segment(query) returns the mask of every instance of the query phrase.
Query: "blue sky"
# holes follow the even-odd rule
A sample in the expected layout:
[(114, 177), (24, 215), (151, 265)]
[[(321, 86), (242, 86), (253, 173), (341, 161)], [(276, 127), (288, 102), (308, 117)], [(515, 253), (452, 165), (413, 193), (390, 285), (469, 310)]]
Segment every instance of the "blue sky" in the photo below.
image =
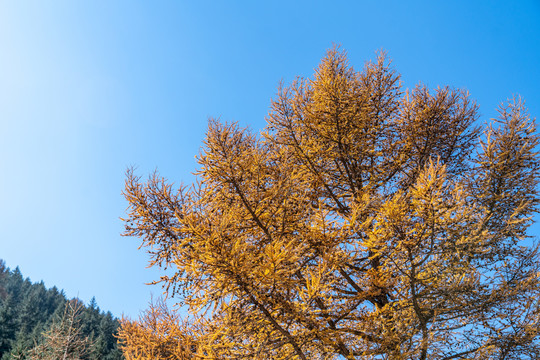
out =
[(210, 116), (262, 129), (270, 102), (281, 80), (288, 84), (296, 76), (310, 76), (327, 49), (335, 42), (347, 50), (352, 65), (359, 69), (381, 48), (387, 51), (406, 88), (422, 82), (429, 86), (446, 85), (468, 89), (479, 104), (483, 122), (496, 115), (495, 107), (513, 94), (522, 94), (533, 116), (540, 115), (540, 1), (212, 1), (46, 1), (0, 0), (0, 255), (12, 269), (18, 265), (27, 277), (63, 288), (70, 297), (78, 296), (88, 302), (93, 295), (102, 309), (134, 317), (148, 304), (150, 293), (161, 294), (160, 288), (143, 285), (159, 276), (158, 270), (146, 269), (147, 255), (137, 249), (139, 240), (121, 237), (126, 204), (121, 194), (125, 169), (134, 164), (142, 176), (156, 169), (172, 181), (191, 183), (196, 165), (195, 160)]

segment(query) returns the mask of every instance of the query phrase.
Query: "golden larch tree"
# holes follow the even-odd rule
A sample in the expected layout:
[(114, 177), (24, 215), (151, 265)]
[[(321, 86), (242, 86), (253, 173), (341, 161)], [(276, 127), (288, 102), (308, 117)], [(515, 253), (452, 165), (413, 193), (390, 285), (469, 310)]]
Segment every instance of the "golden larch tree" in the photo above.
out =
[[(422, 85), (403, 91), (399, 76), (382, 53), (359, 73), (349, 65), (345, 52), (334, 47), (322, 61), (312, 79), (298, 79), (287, 87), (281, 87), (271, 105), (266, 127), (259, 135), (237, 125), (211, 120), (198, 161), (197, 183), (177, 188), (156, 173), (145, 182), (128, 170), (124, 195), (129, 203), (125, 235), (139, 237), (151, 256), (151, 265), (174, 270), (161, 278), (165, 291), (193, 314), (183, 321), (167, 341), (183, 343), (176, 358), (234, 359), (540, 359), (539, 322), (539, 251), (527, 232), (538, 209), (539, 160), (536, 127), (519, 96), (500, 106), (498, 118), (480, 127), (477, 106), (466, 91), (443, 87), (432, 90)], [(124, 348), (129, 353), (137, 333), (152, 343), (151, 327), (136, 321), (124, 321), (121, 337), (131, 339)], [(168, 316), (157, 317), (153, 320), (173, 326)]]
[(168, 308), (166, 302), (161, 299), (155, 302), (151, 302), (149, 308), (141, 314), (139, 321), (132, 321), (126, 318), (122, 318), (118, 336), (121, 341), (124, 356), (126, 360), (152, 359), (153, 360), (187, 360), (192, 358), (192, 353), (195, 349), (192, 339), (186, 332), (178, 312), (172, 311)]

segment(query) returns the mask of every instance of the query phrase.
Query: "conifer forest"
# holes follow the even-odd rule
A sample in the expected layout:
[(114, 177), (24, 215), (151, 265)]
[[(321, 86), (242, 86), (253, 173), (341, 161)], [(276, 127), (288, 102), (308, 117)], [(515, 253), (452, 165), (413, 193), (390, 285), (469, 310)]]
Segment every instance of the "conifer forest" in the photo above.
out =
[(43, 282), (33, 283), (21, 273), (18, 267), (12, 270), (6, 267), (4, 262), (0, 259), (0, 359), (5, 360), (34, 359), (51, 360), (64, 359), (97, 360), (118, 360), (123, 359), (116, 337), (119, 325), (119, 321), (108, 312), (101, 311), (94, 298), (89, 304), (83, 304), (77, 299), (67, 299), (64, 293), (55, 287), (47, 289)]

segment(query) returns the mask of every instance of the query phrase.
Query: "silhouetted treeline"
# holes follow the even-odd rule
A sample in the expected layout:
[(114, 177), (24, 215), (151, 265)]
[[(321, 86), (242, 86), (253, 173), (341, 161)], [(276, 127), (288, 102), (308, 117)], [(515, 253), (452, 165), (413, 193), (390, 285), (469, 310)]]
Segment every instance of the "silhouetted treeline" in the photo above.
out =
[[(67, 300), (63, 291), (54, 287), (47, 289), (43, 282), (33, 283), (28, 279), (23, 277), (18, 267), (14, 270), (8, 269), (0, 258), (0, 360), (26, 359), (29, 350), (40, 344), (43, 340), (43, 334), (64, 315)], [(115, 335), (120, 322), (109, 312), (102, 312), (97, 305), (94, 298), (90, 303), (82, 309), (78, 323), (82, 336), (87, 337), (92, 346), (92, 350), (82, 360), (109, 360), (124, 359), (118, 347)]]

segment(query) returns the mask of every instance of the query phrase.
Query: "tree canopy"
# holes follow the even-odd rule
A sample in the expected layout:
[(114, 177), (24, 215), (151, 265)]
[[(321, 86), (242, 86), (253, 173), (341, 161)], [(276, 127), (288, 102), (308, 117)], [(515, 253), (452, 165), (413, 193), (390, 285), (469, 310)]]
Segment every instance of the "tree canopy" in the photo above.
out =
[[(258, 134), (236, 124), (211, 120), (198, 160), (197, 183), (177, 188), (156, 173), (147, 182), (128, 170), (124, 195), (129, 203), (125, 235), (138, 237), (151, 256), (151, 265), (173, 270), (160, 278), (166, 292), (192, 314), (180, 323), (170, 316), (154, 317), (153, 323), (174, 324), (175, 337), (146, 337), (147, 341), (181, 342), (187, 344), (161, 358), (256, 359), (539, 359), (539, 268), (538, 247), (527, 232), (538, 209), (539, 158), (536, 125), (518, 96), (501, 105), (498, 118), (480, 125), (478, 107), (466, 91), (447, 87), (402, 89), (399, 76), (383, 53), (358, 72), (350, 66), (345, 52), (334, 47), (320, 63), (312, 79), (299, 78), (289, 85), (280, 87), (267, 118), (267, 126)], [(123, 337), (167, 331), (150, 329), (148, 322), (123, 320)], [(129, 343), (123, 348), (128, 360), (130, 351)]]

